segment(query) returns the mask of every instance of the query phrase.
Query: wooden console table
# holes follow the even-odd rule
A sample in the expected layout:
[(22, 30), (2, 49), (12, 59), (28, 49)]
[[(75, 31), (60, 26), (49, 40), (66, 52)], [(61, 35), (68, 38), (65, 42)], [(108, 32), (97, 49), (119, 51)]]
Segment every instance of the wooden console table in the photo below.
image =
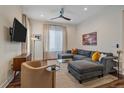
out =
[(16, 73), (17, 71), (21, 71), (21, 65), (22, 63), (27, 61), (31, 61), (31, 53), (30, 55), (24, 54), (17, 56), (13, 58), (13, 65), (14, 77), (15, 79)]

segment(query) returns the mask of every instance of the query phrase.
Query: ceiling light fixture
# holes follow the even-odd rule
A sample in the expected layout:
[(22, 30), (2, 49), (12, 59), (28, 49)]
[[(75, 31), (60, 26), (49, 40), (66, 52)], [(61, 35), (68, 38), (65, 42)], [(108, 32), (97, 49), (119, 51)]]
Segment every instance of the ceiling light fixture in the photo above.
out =
[(39, 16), (44, 17), (44, 15), (42, 14)]
[(89, 9), (85, 8), (84, 7), (84, 11), (87, 11)]

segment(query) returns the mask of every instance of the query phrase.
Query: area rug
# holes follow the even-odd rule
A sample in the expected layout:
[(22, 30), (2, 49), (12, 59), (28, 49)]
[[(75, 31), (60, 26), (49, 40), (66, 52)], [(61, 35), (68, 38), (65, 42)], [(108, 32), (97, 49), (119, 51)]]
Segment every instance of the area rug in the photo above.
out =
[[(57, 71), (56, 76), (56, 87), (59, 88), (93, 88), (106, 84), (111, 82), (117, 80), (117, 77), (114, 76), (109, 74), (104, 76), (105, 77), (97, 78), (99, 77), (89, 79), (82, 82), (82, 84), (79, 83), (78, 80), (77, 80), (69, 73), (68, 72), (67, 67), (67, 63), (62, 63), (60, 64), (61, 70), (59, 71)], [(50, 65), (53, 64), (57, 64), (57, 61), (48, 61), (49, 66)]]
[[(95, 88), (106, 84), (114, 81), (117, 80), (117, 77), (116, 77), (112, 75), (105, 75), (104, 77), (98, 78), (98, 77), (86, 80), (81, 83), (83, 84), (81, 84), (69, 73), (68, 72), (67, 67), (67, 63), (63, 63), (59, 66), (61, 66), (61, 70), (59, 71), (57, 71), (56, 76), (56, 88)], [(14, 80), (6, 87), (11, 88), (19, 88), (20, 86), (20, 74), (16, 76), (15, 80)], [(48, 61), (48, 65), (54, 64), (58, 64), (57, 63), (54, 59), (54, 61)]]

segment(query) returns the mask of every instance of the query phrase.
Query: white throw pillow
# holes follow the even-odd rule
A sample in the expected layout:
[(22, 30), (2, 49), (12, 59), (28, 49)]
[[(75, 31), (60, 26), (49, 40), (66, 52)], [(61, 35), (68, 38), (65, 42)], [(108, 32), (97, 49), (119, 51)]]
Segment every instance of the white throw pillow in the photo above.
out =
[(101, 53), (99, 60), (100, 62), (102, 58), (108, 56), (105, 54)]

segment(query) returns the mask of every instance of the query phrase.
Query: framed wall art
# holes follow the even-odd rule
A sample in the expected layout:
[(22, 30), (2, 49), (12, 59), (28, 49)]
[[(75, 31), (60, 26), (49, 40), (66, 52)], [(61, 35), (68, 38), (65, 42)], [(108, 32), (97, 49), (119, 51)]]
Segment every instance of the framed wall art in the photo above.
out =
[(97, 45), (97, 32), (91, 32), (93, 33), (83, 34), (82, 37), (82, 41), (83, 45)]

